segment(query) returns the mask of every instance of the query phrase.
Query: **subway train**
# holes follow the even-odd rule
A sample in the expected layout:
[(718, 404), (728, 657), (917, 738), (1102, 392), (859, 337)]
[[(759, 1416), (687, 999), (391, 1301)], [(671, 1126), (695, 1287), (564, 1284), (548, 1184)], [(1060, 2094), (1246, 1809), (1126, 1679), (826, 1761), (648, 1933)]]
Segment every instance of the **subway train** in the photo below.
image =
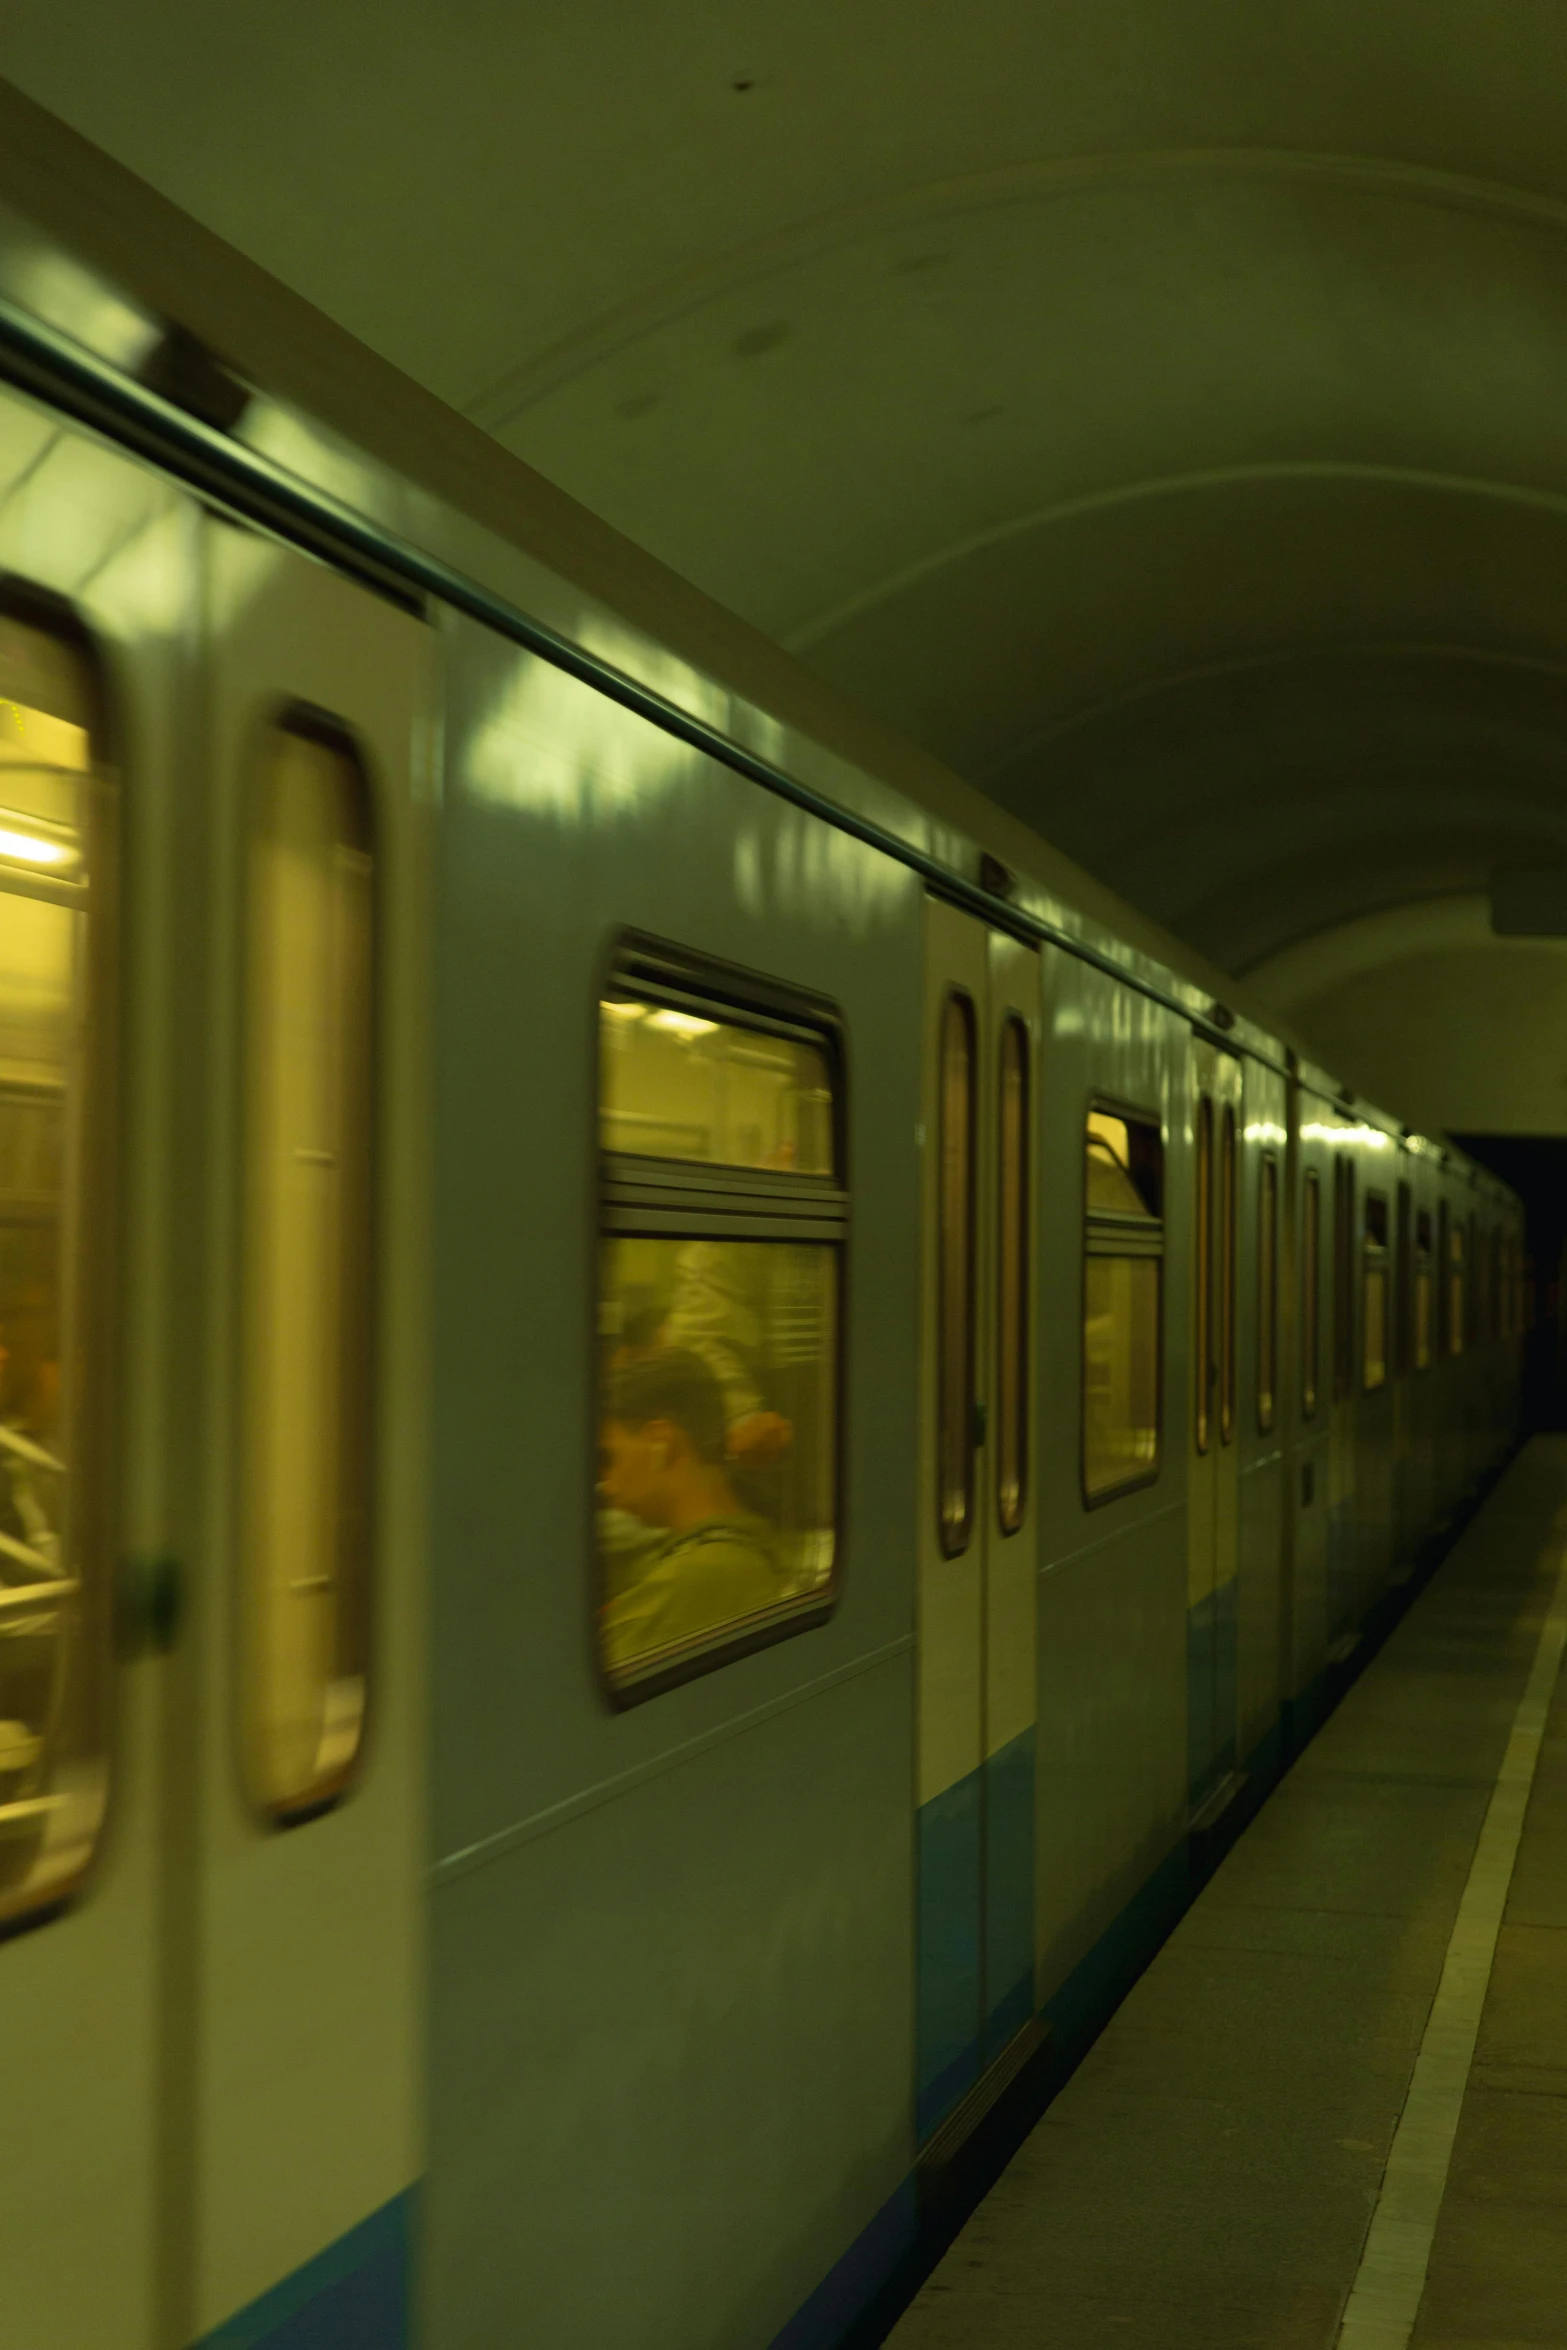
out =
[(837, 2342), (915, 2241), (922, 2196), (1024, 2066), (1070, 2061), (1515, 1440), (1527, 1283), (1517, 1202), (1458, 1152), (1356, 1099), (1197, 962), (908, 744), (882, 730), (14, 93), (0, 93), (0, 2017), (0, 2335), (17, 2350), (183, 2350), (192, 2343), (454, 2350), (795, 2350)]

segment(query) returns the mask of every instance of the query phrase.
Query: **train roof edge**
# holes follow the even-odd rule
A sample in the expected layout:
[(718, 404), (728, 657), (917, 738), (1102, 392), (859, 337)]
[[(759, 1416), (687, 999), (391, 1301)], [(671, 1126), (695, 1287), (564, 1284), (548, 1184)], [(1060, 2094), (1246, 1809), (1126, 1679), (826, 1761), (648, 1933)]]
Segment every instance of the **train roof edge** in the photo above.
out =
[[(1316, 1064), (1305, 1042), (1236, 980), (1137, 910), (962, 777), (602, 519), (11, 83), (0, 79), (0, 293), (131, 373), (171, 325), (187, 332), (259, 397), (236, 432), (261, 448), (289, 412), (320, 437), (289, 440), (289, 459), (311, 485), (343, 495), (345, 462), (352, 474), (351, 503), (529, 607), (574, 642), (614, 631), (619, 662), (669, 699), (681, 698), (670, 655), (690, 673), (684, 683), (698, 702), (724, 696), (723, 728), (748, 748), (788, 731), (788, 762), (828, 798), (887, 822), (889, 788), (915, 819), (928, 852), (972, 880), (993, 858), (1017, 883), (1021, 903), (1185, 998), (1195, 1018), (1220, 1005), (1238, 1047), (1288, 1052), (1304, 1086), (1388, 1133), (1409, 1132)], [(1426, 1144), (1505, 1197), (1508, 1189), (1439, 1136)]]

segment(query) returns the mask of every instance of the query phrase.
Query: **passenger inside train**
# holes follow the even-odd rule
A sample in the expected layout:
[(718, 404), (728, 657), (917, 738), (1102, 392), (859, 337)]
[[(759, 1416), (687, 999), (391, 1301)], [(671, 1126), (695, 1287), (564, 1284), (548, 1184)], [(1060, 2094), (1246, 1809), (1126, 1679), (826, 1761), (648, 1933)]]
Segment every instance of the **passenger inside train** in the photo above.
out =
[(601, 1455), (597, 1524), (605, 1665), (612, 1673), (825, 1585), (831, 1564), (832, 1290), (830, 1251), (776, 1242), (630, 1237), (611, 1242), (604, 1257)]
[(605, 1604), (603, 1619), (604, 1656), (610, 1668), (765, 1609), (784, 1596), (783, 1574), (773, 1531), (759, 1514), (745, 1508), (727, 1471), (724, 1394), (709, 1366), (688, 1349), (664, 1346), (623, 1364), (613, 1375), (605, 1398), (599, 1490), (607, 1504), (658, 1530), (659, 1538), (644, 1551), (627, 1586)]

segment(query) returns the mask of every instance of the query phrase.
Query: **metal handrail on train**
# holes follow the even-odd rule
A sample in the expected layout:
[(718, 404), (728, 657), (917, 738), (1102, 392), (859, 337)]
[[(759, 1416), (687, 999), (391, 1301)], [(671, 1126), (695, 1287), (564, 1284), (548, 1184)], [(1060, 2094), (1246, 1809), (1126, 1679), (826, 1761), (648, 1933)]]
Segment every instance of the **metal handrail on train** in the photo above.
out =
[(352, 553), (382, 588), (414, 590), (467, 615), (765, 790), (859, 840), (916, 873), (934, 893), (1027, 943), (1050, 944), (1175, 1013), (1200, 1033), (1287, 1075), (1287, 1058), (1251, 1042), (1239, 1046), (1228, 1021), (1209, 1018), (1175, 991), (1062, 927), (963, 876), (897, 833), (837, 803), (441, 560), (394, 536), (328, 493), (309, 485), (10, 302), (0, 298), (0, 375), (33, 392), (44, 388), (55, 403), (139, 454), (151, 455), (185, 484), (319, 553)]

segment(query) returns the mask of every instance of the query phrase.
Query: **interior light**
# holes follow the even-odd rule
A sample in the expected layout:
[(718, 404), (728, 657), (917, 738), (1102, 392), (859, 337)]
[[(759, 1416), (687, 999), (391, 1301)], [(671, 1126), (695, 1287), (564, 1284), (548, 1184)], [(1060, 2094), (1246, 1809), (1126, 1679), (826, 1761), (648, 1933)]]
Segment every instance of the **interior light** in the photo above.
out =
[(620, 1000), (603, 1000), (600, 1009), (606, 1017), (627, 1023), (644, 1018), (647, 1008), (643, 1003)]
[(669, 1008), (662, 1008), (649, 1014), (649, 1025), (682, 1037), (691, 1038), (717, 1031), (718, 1023)]
[(76, 849), (64, 843), (36, 835), (0, 828), (0, 858), (43, 866), (59, 866), (76, 862)]

